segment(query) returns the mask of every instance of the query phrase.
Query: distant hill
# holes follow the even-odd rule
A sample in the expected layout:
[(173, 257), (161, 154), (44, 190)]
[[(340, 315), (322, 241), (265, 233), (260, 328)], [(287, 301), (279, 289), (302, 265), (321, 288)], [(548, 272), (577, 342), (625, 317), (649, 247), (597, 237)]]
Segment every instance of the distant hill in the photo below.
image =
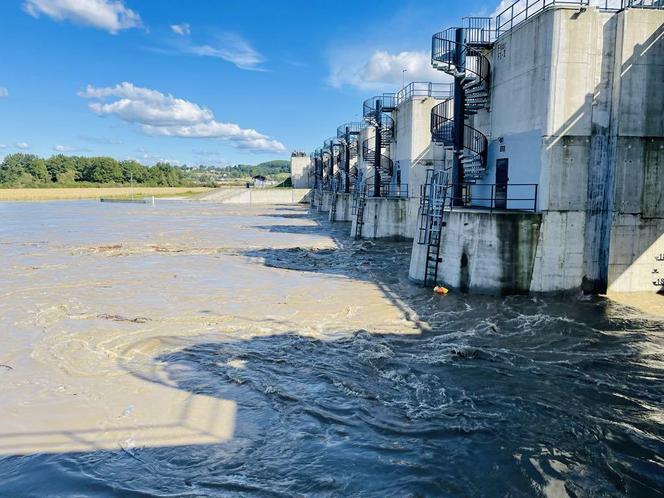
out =
[(284, 174), (290, 174), (290, 161), (286, 160), (271, 160), (255, 165), (249, 165), (241, 164), (223, 168), (223, 170), (230, 178), (237, 178), (260, 175), (269, 178), (284, 178)]

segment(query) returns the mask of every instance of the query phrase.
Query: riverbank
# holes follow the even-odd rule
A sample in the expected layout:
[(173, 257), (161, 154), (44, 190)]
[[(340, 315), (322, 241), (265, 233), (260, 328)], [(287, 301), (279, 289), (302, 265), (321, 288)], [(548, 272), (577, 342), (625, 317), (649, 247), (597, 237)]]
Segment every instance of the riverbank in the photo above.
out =
[(79, 188), (74, 187), (70, 188), (0, 188), (0, 201), (25, 201), (82, 199), (109, 198), (119, 198), (133, 196), (148, 196), (163, 197), (196, 195), (207, 192), (213, 189), (206, 187), (88, 187)]

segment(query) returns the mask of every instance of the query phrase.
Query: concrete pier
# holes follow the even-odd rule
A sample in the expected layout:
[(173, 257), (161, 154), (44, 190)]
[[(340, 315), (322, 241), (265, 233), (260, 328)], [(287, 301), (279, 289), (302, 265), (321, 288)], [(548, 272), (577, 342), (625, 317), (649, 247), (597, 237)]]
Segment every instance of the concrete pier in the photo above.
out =
[[(493, 212), (493, 222), (482, 212), (450, 213), (440, 252), (442, 259), (440, 282), (472, 292), (556, 292), (581, 290), (592, 293), (644, 291), (661, 291), (664, 287), (660, 275), (664, 250), (664, 120), (661, 115), (664, 99), (664, 10), (629, 8), (615, 13), (592, 7), (580, 9), (569, 6), (557, 6), (540, 11), (511, 30), (504, 32), (486, 52), (492, 71), (489, 107), (481, 110), (469, 121), (489, 138), (486, 172), (475, 184), (496, 185), (499, 161), (508, 169), (508, 184), (538, 184), (537, 215)], [(425, 247), (414, 244), (410, 276), (417, 280), (423, 278)], [(462, 277), (460, 255), (465, 255), (467, 283)], [(520, 208), (514, 200), (506, 200), (507, 209)], [(457, 229), (461, 215), (466, 230)], [(509, 246), (515, 255), (499, 249)], [(478, 207), (487, 204), (480, 201), (470, 202)], [(473, 263), (478, 257), (489, 265)]]

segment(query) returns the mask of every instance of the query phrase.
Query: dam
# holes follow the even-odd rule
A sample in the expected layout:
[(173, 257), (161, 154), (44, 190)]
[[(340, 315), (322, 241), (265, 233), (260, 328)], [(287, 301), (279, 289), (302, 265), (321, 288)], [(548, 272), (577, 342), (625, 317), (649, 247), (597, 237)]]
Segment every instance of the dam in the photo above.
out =
[(328, 214), (329, 220), (350, 222), (350, 234), (357, 239), (390, 239), (413, 240), (408, 275), (412, 280), (432, 286), (438, 284), (470, 293), (563, 293), (583, 291), (588, 294), (638, 292), (661, 293), (664, 288), (664, 152), (664, 7), (658, 0), (591, 2), (584, 0), (557, 2), (519, 0), (494, 17), (469, 17), (432, 36), (431, 65), (447, 76), (449, 83), (411, 82), (396, 92), (371, 96), (362, 103), (362, 120), (344, 123), (308, 157), (300, 154), (292, 158), (292, 174), (300, 186), (312, 188), (311, 207)]

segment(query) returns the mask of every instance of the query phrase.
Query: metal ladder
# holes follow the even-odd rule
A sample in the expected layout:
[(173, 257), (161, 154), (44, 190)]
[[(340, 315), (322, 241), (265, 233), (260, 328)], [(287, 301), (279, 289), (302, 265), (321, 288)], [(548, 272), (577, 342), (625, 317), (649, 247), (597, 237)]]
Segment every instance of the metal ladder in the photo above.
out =
[(353, 201), (357, 203), (354, 207), (356, 211), (355, 240), (360, 240), (362, 236), (362, 230), (364, 222), (363, 219), (364, 215), (364, 211), (366, 203), (366, 191), (367, 185), (361, 185), (357, 198)]
[(323, 186), (319, 184), (318, 191), (318, 199), (317, 212), (319, 212), (319, 214), (322, 210), (323, 196)]
[(332, 196), (330, 210), (330, 221), (336, 221), (337, 203), (337, 198), (339, 181), (335, 179), (334, 186), (334, 187), (331, 193)]
[(440, 254), (440, 248), (443, 237), (443, 229), (447, 226), (443, 218), (447, 202), (449, 188), (448, 181), (449, 170), (435, 171), (431, 169), (427, 171), (426, 183), (421, 200), (421, 211), (420, 234), (418, 242), (427, 246), (425, 264), (424, 278), (423, 280), (424, 286), (433, 286), (437, 285), (439, 266), (442, 261)]

